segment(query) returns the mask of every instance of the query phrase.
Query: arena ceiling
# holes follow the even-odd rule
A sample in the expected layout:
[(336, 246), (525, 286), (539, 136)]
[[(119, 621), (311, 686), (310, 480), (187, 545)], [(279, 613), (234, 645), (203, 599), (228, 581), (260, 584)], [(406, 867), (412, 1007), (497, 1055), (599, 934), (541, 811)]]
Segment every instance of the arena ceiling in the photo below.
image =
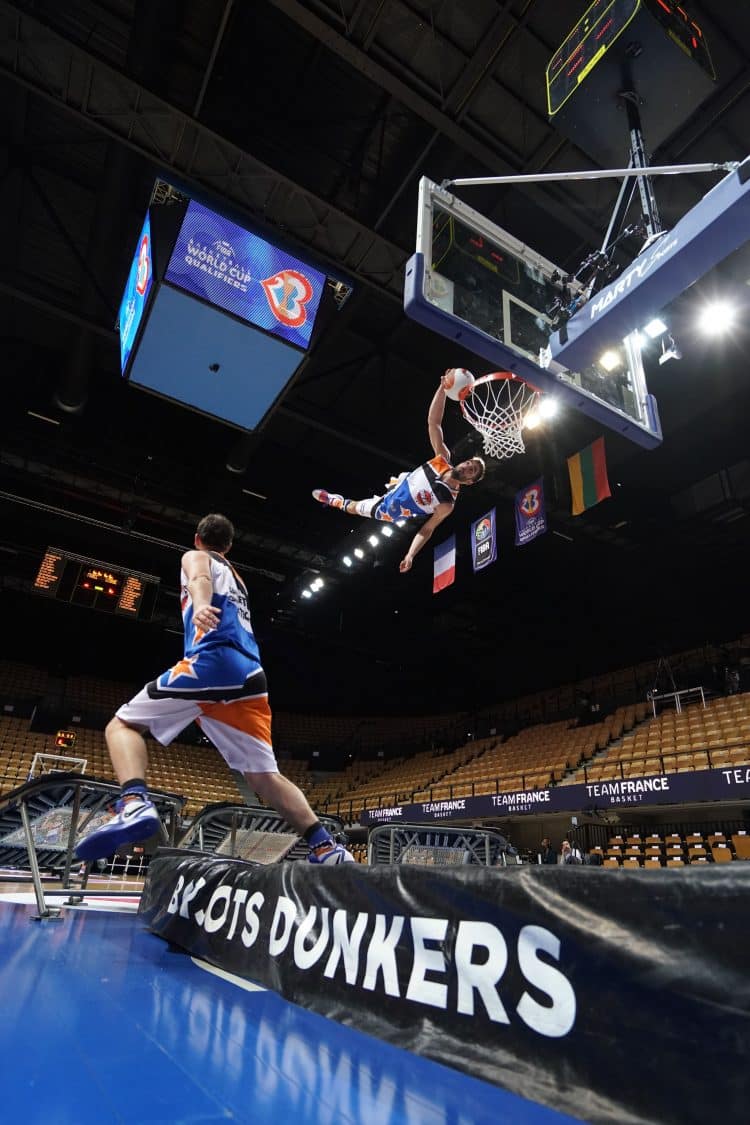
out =
[[(172, 660), (177, 649), (176, 548), (189, 545), (195, 520), (207, 510), (224, 510), (240, 529), (233, 557), (245, 572), (277, 706), (400, 711), (471, 706), (746, 631), (750, 471), (746, 315), (727, 340), (707, 342), (695, 330), (696, 301), (727, 293), (747, 312), (750, 253), (740, 250), (668, 310), (683, 360), (648, 367), (649, 385), (659, 401), (665, 441), (652, 453), (607, 435), (612, 498), (577, 520), (570, 516), (565, 460), (601, 430), (570, 412), (530, 438), (526, 455), (492, 467), (484, 483), (464, 495), (451, 521), (459, 542), (457, 583), (434, 597), (429, 547), (408, 576), (397, 573), (406, 540), (397, 536), (348, 571), (340, 559), (373, 529), (312, 502), (314, 486), (369, 496), (393, 473), (426, 458), (426, 407), (444, 367), (488, 368), (405, 318), (402, 305), (403, 264), (413, 250), (418, 179), (591, 168), (596, 165), (547, 123), (543, 72), (553, 52), (588, 5), (581, 0), (223, 0), (131, 0), (0, 3), (2, 263), (0, 277), (3, 358), (2, 511), (3, 607), (11, 655), (46, 660), (57, 670), (95, 671), (138, 680)], [(233, 211), (354, 283), (350, 300), (327, 317), (303, 369), (261, 432), (246, 435), (122, 384), (114, 324), (134, 245), (157, 176)], [(732, 0), (690, 1), (690, 12), (704, 27), (719, 78), (711, 97), (651, 156), (661, 163), (743, 159), (750, 148), (750, 10)], [(473, 190), (470, 203), (569, 271), (602, 241), (618, 184), (601, 183)], [(42, 550), (48, 543), (162, 577), (156, 622), (136, 625), (35, 598), (27, 592)], [(542, 472), (546, 478), (551, 531), (524, 550), (513, 548), (512, 495)], [(479, 577), (470, 575), (468, 525), (495, 504), (498, 509), (500, 560)], [(714, 182), (701, 176), (658, 183), (662, 219), (672, 225)], [(450, 405), (446, 439), (463, 454), (479, 447)], [(326, 586), (314, 599), (302, 600), (301, 589), (319, 574)]]

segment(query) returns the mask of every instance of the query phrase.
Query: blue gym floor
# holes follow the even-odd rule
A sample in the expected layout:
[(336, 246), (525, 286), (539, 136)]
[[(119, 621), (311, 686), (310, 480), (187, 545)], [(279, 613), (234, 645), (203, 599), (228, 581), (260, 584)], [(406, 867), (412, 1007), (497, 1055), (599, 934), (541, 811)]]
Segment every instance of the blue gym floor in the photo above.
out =
[(238, 979), (219, 975), (147, 932), (130, 905), (121, 911), (97, 907), (65, 908), (63, 922), (32, 920), (35, 906), (0, 900), (0, 1052), (3, 1074), (1, 1100), (3, 1121), (43, 1125), (184, 1125), (231, 1121), (264, 1125), (558, 1125), (575, 1120), (320, 1017)]

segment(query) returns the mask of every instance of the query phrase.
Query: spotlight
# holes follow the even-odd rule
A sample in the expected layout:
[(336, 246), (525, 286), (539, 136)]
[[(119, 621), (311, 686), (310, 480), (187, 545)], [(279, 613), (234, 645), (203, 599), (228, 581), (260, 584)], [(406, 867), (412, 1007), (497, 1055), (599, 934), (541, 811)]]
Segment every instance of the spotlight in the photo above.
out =
[(378, 539), (375, 535), (371, 535), (368, 537), (368, 541), (372, 547), (378, 547)]
[(735, 320), (736, 312), (734, 307), (726, 302), (713, 302), (702, 309), (698, 317), (698, 326), (702, 333), (711, 336), (721, 335), (733, 326)]
[(311, 591), (315, 592), (323, 588), (324, 582), (322, 578), (318, 576), (311, 584)]
[(607, 350), (599, 358), (599, 364), (605, 371), (610, 372), (622, 365), (622, 360), (619, 354), (613, 350)]
[(353, 564), (352, 558), (348, 555), (345, 555), (342, 560), (343, 564), (347, 567), (350, 568)]
[(667, 331), (667, 326), (661, 319), (657, 317), (644, 326), (644, 331), (652, 340), (663, 334)]
[(535, 410), (527, 415), (523, 423), (523, 429), (532, 430), (538, 426), (540, 421), (540, 415), (538, 410)]
[(388, 526), (384, 526), (381, 530), (381, 535), (386, 538), (390, 538), (393, 534), (392, 528)]
[(363, 550), (359, 548), (355, 548), (353, 553), (357, 559), (361, 559), (365, 557), (365, 554)]
[(312, 590), (307, 588), (305, 588), (302, 592), (302, 597), (308, 599), (312, 597)]
[(545, 395), (541, 399), (537, 413), (541, 419), (551, 419), (558, 413), (559, 405), (556, 398)]

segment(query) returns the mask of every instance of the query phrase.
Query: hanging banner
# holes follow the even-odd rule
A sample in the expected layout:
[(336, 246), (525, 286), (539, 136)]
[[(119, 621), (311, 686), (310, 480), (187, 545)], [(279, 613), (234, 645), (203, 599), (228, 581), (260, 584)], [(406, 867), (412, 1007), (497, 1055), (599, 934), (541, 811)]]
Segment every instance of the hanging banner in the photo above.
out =
[[(689, 1122), (731, 1122), (750, 1096), (747, 1044), (750, 1039), (750, 995), (744, 934), (750, 926), (750, 863), (680, 870), (617, 872), (585, 867), (524, 866), (515, 868), (342, 865), (325, 869), (299, 862), (259, 866), (162, 848), (151, 861), (139, 909), (140, 917), (158, 936), (221, 969), (268, 987), (306, 1008), (585, 1121), (618, 1125), (685, 1125)], [(655, 1068), (633, 1081), (634, 1054), (645, 1054)]]
[(497, 561), (496, 511), (494, 507), (490, 512), (472, 523), (470, 533), (470, 541), (473, 569), (474, 573)]
[(433, 595), (451, 585), (455, 580), (456, 544), (455, 533), (442, 543), (434, 548)]
[(572, 515), (576, 516), (612, 496), (608, 480), (604, 439), (600, 437), (590, 445), (567, 459), (571, 493)]
[(546, 510), (544, 496), (543, 478), (539, 478), (516, 493), (514, 508), (515, 514), (515, 546), (525, 545), (547, 531)]

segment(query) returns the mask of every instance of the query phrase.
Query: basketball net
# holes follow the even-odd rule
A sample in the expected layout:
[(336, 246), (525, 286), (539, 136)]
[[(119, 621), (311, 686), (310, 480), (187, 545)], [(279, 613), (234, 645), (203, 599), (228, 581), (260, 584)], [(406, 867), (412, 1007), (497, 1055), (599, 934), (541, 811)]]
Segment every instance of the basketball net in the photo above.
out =
[(484, 452), (490, 457), (503, 460), (525, 451), (522, 431), (540, 396), (539, 390), (520, 377), (510, 372), (496, 372), (478, 379), (460, 402), (464, 417), (483, 437)]

